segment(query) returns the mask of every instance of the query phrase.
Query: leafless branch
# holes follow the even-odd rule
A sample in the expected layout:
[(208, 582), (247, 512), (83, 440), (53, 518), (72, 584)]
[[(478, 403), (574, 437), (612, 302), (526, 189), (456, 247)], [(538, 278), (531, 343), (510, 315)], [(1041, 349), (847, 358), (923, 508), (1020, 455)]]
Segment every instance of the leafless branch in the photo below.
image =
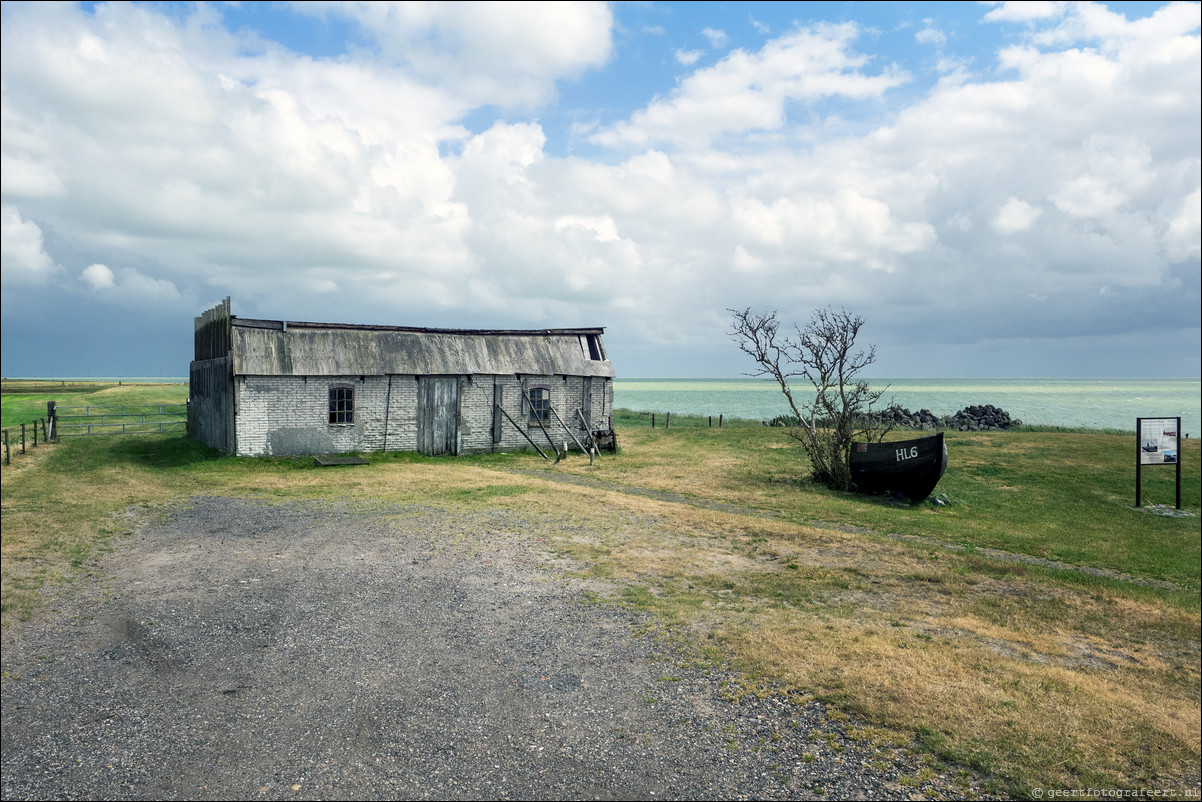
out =
[[(874, 390), (859, 374), (876, 360), (875, 345), (863, 350), (855, 350), (855, 341), (865, 321), (844, 309), (838, 311), (822, 308), (815, 311), (806, 327), (794, 326), (795, 337), (782, 336), (776, 311), (765, 313), (731, 309), (734, 325), (728, 333), (744, 353), (751, 357), (756, 366), (750, 376), (767, 376), (778, 384), (797, 422), (788, 434), (798, 441), (810, 459), (815, 479), (839, 489), (851, 488), (850, 472), (847, 464), (852, 442), (858, 439), (879, 441), (885, 432), (872, 414), (872, 406), (883, 396), (884, 390)], [(789, 380), (801, 376), (813, 387), (814, 397), (811, 403), (798, 403)]]

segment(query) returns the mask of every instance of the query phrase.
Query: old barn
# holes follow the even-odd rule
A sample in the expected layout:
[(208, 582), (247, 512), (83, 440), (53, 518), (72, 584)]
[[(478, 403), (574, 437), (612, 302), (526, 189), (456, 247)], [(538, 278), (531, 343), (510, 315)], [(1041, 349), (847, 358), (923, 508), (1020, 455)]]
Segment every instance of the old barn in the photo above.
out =
[(247, 319), (231, 315), (229, 298), (195, 320), (195, 356), (190, 368), (189, 432), (207, 445), (243, 456), (323, 454), (369, 451), (413, 451), (434, 455), (522, 449), (536, 444), (545, 450), (587, 444), (589, 435), (612, 432), (613, 370), (602, 343), (603, 328), (528, 330), (458, 330)]

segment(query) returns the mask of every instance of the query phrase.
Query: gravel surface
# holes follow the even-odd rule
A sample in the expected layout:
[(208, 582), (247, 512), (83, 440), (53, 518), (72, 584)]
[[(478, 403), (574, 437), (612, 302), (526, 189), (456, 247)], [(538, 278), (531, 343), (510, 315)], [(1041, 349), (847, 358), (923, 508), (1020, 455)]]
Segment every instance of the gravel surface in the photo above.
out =
[(900, 750), (855, 739), (855, 722), (834, 721), (817, 702), (794, 704), (782, 696), (729, 698), (733, 674), (680, 663), (637, 615), (583, 599), (580, 581), (564, 577), (521, 513), (501, 510), (458, 515), (423, 507), (296, 503), (271, 506), (233, 498), (199, 498), (158, 524), (144, 528), (107, 557), (101, 577), (61, 593), (55, 612), (21, 630), (3, 649), (2, 791), (4, 798), (369, 798), (915, 799), (976, 795), (972, 781)]

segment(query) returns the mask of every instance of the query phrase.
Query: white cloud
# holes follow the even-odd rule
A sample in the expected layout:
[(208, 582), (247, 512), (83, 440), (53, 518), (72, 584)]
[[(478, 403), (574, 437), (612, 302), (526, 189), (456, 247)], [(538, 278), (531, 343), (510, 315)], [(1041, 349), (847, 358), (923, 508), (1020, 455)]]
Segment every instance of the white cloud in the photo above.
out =
[(734, 254), (732, 261), (732, 265), (737, 272), (744, 273), (752, 273), (759, 272), (764, 269), (765, 264), (764, 260), (751, 254), (743, 245), (737, 245)]
[(1013, 0), (1009, 2), (1002, 2), (985, 16), (986, 20), (996, 22), (1031, 22), (1056, 17), (1062, 14), (1067, 4), (1063, 2), (1058, 2), (1038, 0)]
[(993, 228), (1001, 234), (1012, 234), (1030, 229), (1041, 214), (1041, 210), (1017, 198), (1010, 197), (998, 211), (993, 220)]
[(685, 66), (690, 66), (697, 62), (704, 53), (699, 50), (688, 50), (679, 49), (673, 54), (678, 63)]
[(133, 268), (123, 267), (115, 271), (103, 263), (93, 263), (80, 272), (79, 280), (98, 296), (106, 301), (133, 308), (143, 308), (147, 306), (178, 305), (185, 298), (171, 281), (148, 276)]
[(799, 197), (778, 199), (770, 205), (751, 199), (736, 203), (732, 209), (735, 221), (742, 227), (742, 246), (747, 252), (776, 265), (779, 271), (788, 272), (801, 265), (816, 267), (843, 267), (849, 265), (868, 270), (892, 270), (898, 266), (897, 257), (923, 250), (934, 243), (934, 229), (926, 223), (897, 221), (888, 204), (878, 199), (865, 196), (850, 188), (843, 188), (828, 197)]
[(0, 157), (0, 190), (6, 197), (56, 197), (64, 195), (66, 191), (64, 186), (52, 167), (27, 156), (16, 156), (5, 152)]
[(1061, 185), (1052, 196), (1052, 201), (1060, 210), (1073, 217), (1082, 218), (1094, 218), (1109, 214), (1125, 203), (1127, 199), (1125, 195), (1111, 186), (1105, 180), (1093, 175), (1085, 175), (1070, 180)]
[(342, 16), (355, 20), (373, 37), (383, 57), (394, 64), (407, 66), (424, 82), (445, 88), (471, 105), (490, 103), (502, 106), (531, 106), (553, 97), (556, 80), (577, 76), (584, 71), (602, 65), (611, 57), (613, 17), (609, 4), (600, 2), (567, 3), (482, 2), (379, 3), (375, 2), (302, 2), (294, 6), (305, 13)]
[(931, 27), (931, 20), (924, 20), (925, 27), (915, 34), (915, 39), (918, 43), (939, 46), (946, 44), (947, 39), (945, 34), (937, 28)]
[(702, 30), (702, 34), (706, 37), (713, 49), (721, 49), (725, 47), (729, 40), (728, 34), (721, 30), (707, 27)]
[(640, 148), (659, 142), (706, 144), (720, 134), (778, 130), (787, 123), (786, 106), (794, 102), (811, 102), (835, 96), (860, 99), (876, 97), (907, 80), (905, 75), (891, 69), (873, 76), (861, 72), (868, 59), (849, 50), (860, 30), (853, 24), (806, 27), (770, 41), (756, 54), (736, 49), (716, 65), (692, 73), (667, 99), (655, 101), (623, 122), (593, 134), (592, 141), (606, 146)]
[[(947, 67), (955, 73), (916, 93), (895, 93), (908, 76), (861, 47), (856, 25), (819, 25), (785, 32), (754, 52), (734, 50), (712, 66), (688, 68), (675, 88), (614, 122), (607, 109), (573, 126), (576, 137), (616, 149), (601, 157), (559, 155), (553, 126), (514, 109), (553, 98), (556, 82), (593, 68), (611, 56), (609, 7), (549, 8), (549, 31), (529, 29), (525, 6), (490, 32), (451, 5), (326, 5), (319, 12), (363, 22), (374, 48), (323, 61), (237, 38), (209, 18), (176, 23), (145, 6), (39, 4), (4, 8), (3, 159), (4, 286), (55, 282), (80, 297), (156, 307), (232, 294), (248, 315), (437, 325), (609, 325), (611, 342), (682, 343), (697, 352), (726, 345), (713, 310), (755, 304), (800, 317), (821, 303), (848, 304), (898, 343), (914, 336), (913, 319), (942, 318), (936, 337), (965, 343), (975, 338), (1082, 336), (1131, 317), (1114, 313), (1147, 297), (1196, 298), (1201, 184), (1198, 25), (1170, 6), (1137, 23), (1088, 5), (1034, 13), (1007, 6), (989, 14), (998, 26), (1016, 26), (1007, 49)], [(510, 107), (502, 120), (489, 109), (494, 103)]]
[(183, 297), (173, 282), (145, 275), (132, 268), (121, 268), (117, 278), (117, 288), (126, 296), (125, 300), (135, 307), (142, 307), (148, 302), (155, 304), (164, 304), (179, 301)]
[(98, 263), (94, 263), (86, 268), (81, 272), (80, 279), (94, 290), (104, 290), (114, 288), (116, 284), (112, 270), (105, 265)]
[(5, 285), (43, 285), (64, 274), (63, 270), (44, 249), (42, 229), (34, 222), (23, 219), (18, 209), (5, 204), (0, 211), (0, 274)]
[(554, 227), (556, 231), (562, 231), (571, 227), (577, 227), (592, 232), (599, 242), (605, 242), (614, 241), (619, 239), (617, 228), (613, 219), (608, 216), (599, 216), (589, 217), (569, 215), (555, 219)]
[(1164, 233), (1164, 248), (1169, 258), (1176, 262), (1198, 261), (1202, 256), (1202, 189), (1196, 189), (1182, 201)]
[[(413, 281), (413, 271), (435, 273), (466, 259), (459, 237), (467, 220), (465, 209), (451, 200), (456, 178), (437, 145), (467, 134), (453, 121), (464, 112), (463, 102), (380, 65), (348, 62), (321, 64), (274, 49), (255, 57), (238, 55), (217, 39), (199, 47), (188, 38), (194, 34), (133, 6), (103, 6), (95, 18), (63, 7), (23, 8), (26, 38), (5, 37), (5, 161), (32, 161), (44, 147), (54, 150), (60, 175), (69, 177), (73, 191), (58, 201), (58, 216), (73, 219), (72, 234), (88, 257), (115, 247), (136, 249), (139, 262), (157, 262), (163, 272), (193, 282), (198, 272), (254, 295), (267, 295), (280, 286), (280, 274), (306, 272), (304, 281), (284, 281), (285, 293), (310, 286), (329, 292), (346, 280), (345, 271), (408, 263), (414, 267), (398, 270), (398, 281)], [(131, 273), (127, 279), (147, 294), (171, 295), (170, 287), (147, 284)], [(53, 128), (36, 129), (44, 109), (52, 109), (61, 122)], [(9, 137), (10, 131), (34, 130), (39, 136)]]

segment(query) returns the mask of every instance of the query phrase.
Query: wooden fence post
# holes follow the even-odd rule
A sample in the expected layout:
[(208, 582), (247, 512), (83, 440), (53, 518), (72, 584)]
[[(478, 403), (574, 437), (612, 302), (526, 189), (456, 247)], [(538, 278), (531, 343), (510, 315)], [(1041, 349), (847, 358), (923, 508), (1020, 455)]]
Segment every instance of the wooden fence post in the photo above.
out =
[(26, 444), (26, 433), (25, 435), (26, 424), (22, 422), (21, 427), (21, 453), (24, 454), (26, 453), (25, 442)]
[(719, 419), (719, 428), (722, 428), (723, 418), (723, 414), (720, 414)]
[(47, 413), (50, 423), (50, 429), (48, 435), (49, 440), (57, 440), (57, 416), (56, 401), (47, 401)]
[(38, 423), (36, 419), (32, 424), (33, 432), (33, 441), (32, 445), (35, 449), (38, 445)]
[(9, 444), (9, 432), (6, 428), (3, 432), (3, 436), (5, 455), (5, 465), (11, 464)]
[(655, 414), (653, 411), (651, 414), (651, 428), (656, 428)]
[(665, 413), (665, 429), (671, 428), (670, 427), (670, 412), (666, 412), (668, 413)]

